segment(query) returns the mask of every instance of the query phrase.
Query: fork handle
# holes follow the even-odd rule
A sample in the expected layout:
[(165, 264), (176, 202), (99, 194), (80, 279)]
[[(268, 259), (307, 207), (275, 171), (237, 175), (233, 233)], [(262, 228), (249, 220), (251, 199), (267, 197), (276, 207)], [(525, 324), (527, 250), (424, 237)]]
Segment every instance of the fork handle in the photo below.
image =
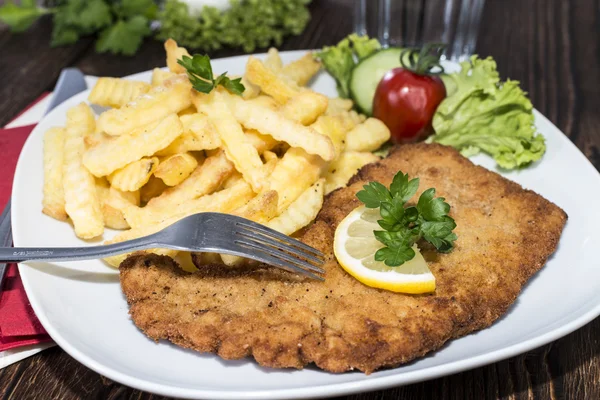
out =
[(0, 247), (0, 263), (14, 262), (35, 261), (55, 262), (58, 261), (73, 261), (100, 258), (116, 255), (139, 250), (160, 247), (167, 247), (163, 244), (159, 245), (149, 237), (106, 245), (83, 247), (60, 247), (56, 248), (46, 247)]

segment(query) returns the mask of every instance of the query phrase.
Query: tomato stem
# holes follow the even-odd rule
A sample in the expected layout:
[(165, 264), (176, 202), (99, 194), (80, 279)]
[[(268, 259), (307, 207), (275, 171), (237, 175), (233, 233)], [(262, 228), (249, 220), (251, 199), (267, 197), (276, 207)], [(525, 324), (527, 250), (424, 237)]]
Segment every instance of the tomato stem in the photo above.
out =
[(421, 75), (438, 75), (443, 73), (444, 69), (440, 61), (441, 56), (446, 46), (444, 43), (430, 43), (425, 45), (421, 49), (415, 48), (408, 48), (403, 50), (400, 55), (400, 63), (402, 67), (415, 73)]

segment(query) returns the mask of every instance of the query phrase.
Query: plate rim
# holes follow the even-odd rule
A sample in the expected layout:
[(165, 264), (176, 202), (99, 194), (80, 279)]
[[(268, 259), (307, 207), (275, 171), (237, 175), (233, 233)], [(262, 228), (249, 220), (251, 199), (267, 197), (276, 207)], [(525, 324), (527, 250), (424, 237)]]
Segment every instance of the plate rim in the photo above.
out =
[[(53, 327), (35, 296), (28, 295), (34, 292), (27, 277), (27, 269), (33, 268), (22, 262), (18, 265), (23, 284), (33, 310), (52, 339), (68, 354), (76, 360), (94, 371), (124, 385), (160, 395), (188, 398), (232, 399), (263, 399), (312, 398), (352, 394), (385, 389), (433, 379), (486, 365), (506, 359), (554, 341), (580, 328), (600, 315), (600, 302), (573, 320), (563, 325), (519, 343), (467, 358), (449, 362), (419, 370), (397, 373), (354, 382), (345, 382), (287, 389), (247, 390), (223, 390), (182, 388), (171, 385), (153, 382), (139, 378), (106, 366), (72, 346)], [(572, 150), (592, 168), (600, 179), (600, 173), (583, 153), (563, 132), (538, 110), (534, 109), (535, 121), (541, 121), (556, 130), (563, 145), (572, 146)], [(25, 151), (33, 142), (34, 135), (30, 134), (25, 143), (18, 159), (12, 186), (16, 188), (17, 179), (25, 165), (24, 157)], [(225, 60), (246, 59), (251, 56), (265, 56), (265, 53), (259, 53), (220, 58), (212, 60)], [(294, 56), (311, 50), (280, 51), (281, 55)], [(14, 243), (22, 242), (19, 227), (13, 227)], [(149, 74), (151, 69), (123, 77), (127, 79), (132, 79), (141, 74)], [(11, 197), (13, 204), (18, 204), (17, 190), (13, 190)], [(37, 125), (58, 111), (58, 109), (44, 116)], [(77, 96), (89, 93), (89, 89), (66, 100), (61, 105)], [(11, 212), (13, 222), (16, 212), (14, 206)]]

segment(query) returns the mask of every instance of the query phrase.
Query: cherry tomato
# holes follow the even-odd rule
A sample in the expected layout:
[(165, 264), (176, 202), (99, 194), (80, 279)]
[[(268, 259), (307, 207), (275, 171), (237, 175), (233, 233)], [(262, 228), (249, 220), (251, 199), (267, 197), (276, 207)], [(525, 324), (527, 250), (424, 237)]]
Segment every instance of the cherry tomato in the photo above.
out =
[(373, 102), (373, 116), (383, 121), (391, 131), (391, 140), (396, 143), (403, 143), (414, 142), (426, 138), (432, 131), (431, 125), (433, 116), (438, 106), (446, 96), (446, 89), (441, 79), (434, 75), (424, 75), (416, 73), (404, 68), (395, 68), (387, 73), (380, 82), (376, 90)]

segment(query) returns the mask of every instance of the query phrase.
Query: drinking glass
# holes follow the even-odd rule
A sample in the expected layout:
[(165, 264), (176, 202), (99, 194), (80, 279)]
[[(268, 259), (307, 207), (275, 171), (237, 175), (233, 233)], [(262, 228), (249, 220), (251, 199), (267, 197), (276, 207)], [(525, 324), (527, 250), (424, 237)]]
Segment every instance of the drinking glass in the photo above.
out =
[(426, 43), (443, 43), (447, 45), (443, 58), (455, 61), (463, 61), (473, 54), (475, 48), (480, 19), (484, 4), (484, 0), (355, 0), (354, 21), (354, 29), (357, 34), (378, 38), (382, 46), (419, 47)]

